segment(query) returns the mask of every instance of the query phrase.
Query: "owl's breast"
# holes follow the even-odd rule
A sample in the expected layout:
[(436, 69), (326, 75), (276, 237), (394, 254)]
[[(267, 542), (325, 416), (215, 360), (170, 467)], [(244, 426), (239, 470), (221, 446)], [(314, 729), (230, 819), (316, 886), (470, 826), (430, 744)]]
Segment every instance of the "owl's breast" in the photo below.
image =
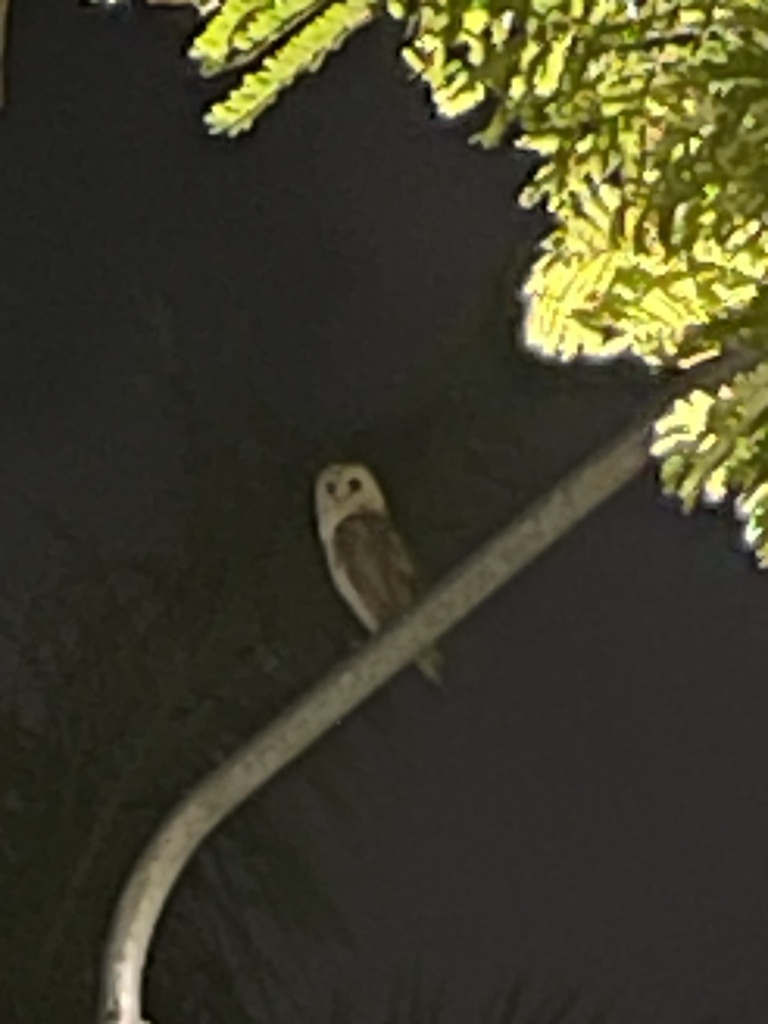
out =
[(374, 632), (379, 628), (379, 624), (365, 599), (365, 595), (360, 591), (351, 578), (350, 573), (343, 557), (339, 555), (333, 542), (326, 547), (327, 560), (330, 573), (337, 590), (356, 616), (369, 631)]

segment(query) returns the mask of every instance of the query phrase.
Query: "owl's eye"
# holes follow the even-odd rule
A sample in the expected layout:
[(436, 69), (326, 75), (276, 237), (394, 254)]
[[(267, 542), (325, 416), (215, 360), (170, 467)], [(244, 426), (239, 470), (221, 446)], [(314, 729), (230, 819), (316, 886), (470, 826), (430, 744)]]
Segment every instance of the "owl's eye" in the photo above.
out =
[(361, 481), (358, 478), (354, 477), (349, 480), (349, 489), (353, 492), (357, 492), (361, 489), (362, 485)]
[(336, 486), (334, 482), (330, 481), (326, 483), (325, 488), (327, 493), (332, 496), (336, 493)]

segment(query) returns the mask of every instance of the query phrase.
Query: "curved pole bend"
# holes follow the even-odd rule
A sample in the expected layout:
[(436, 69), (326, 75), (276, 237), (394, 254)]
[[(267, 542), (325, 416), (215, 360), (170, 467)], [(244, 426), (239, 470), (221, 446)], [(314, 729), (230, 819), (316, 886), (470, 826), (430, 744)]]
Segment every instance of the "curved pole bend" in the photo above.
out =
[(343, 718), (441, 636), (633, 478), (646, 465), (649, 430), (670, 401), (694, 387), (712, 387), (755, 365), (759, 360), (753, 353), (739, 351), (697, 366), (662, 386), (647, 410), (629, 429), (566, 477), (551, 492), (494, 536), (446, 577), (404, 618), (368, 643), (362, 651), (333, 669), (318, 685), (280, 715), (263, 732), (245, 744), (202, 781), (173, 810), (147, 846), (127, 881), (115, 911), (103, 961), (99, 1024), (142, 1024), (141, 983), (148, 947), (158, 919), (172, 887), (198, 846), (230, 813)]

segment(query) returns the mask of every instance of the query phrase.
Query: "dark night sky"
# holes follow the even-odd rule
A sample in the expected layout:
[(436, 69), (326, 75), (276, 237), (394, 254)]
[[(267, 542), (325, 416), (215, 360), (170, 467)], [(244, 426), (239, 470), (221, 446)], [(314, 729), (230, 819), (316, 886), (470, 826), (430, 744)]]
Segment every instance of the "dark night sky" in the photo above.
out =
[[(406, 82), (388, 28), (364, 31), (318, 76), (302, 84), (244, 141), (206, 139), (197, 121), (202, 89), (178, 58), (185, 18), (166, 13), (103, 12), (29, 2), (14, 10), (10, 105), (0, 124), (0, 271), (2, 555), (13, 588), (47, 567), (18, 491), (54, 503), (84, 528), (113, 542), (152, 529), (153, 491), (174, 466), (175, 444), (146, 394), (125, 384), (134, 372), (143, 297), (167, 302), (217, 416), (246, 403), (251, 392), (330, 448), (386, 415), (416, 367), (432, 356), (477, 298), (512, 240), (529, 245), (535, 219), (511, 208), (523, 165), (509, 154), (482, 154), (430, 116), (422, 90)], [(530, 967), (552, 988), (578, 986), (594, 1005), (618, 992), (614, 1024), (670, 1024), (719, 1013), (724, 1021), (768, 1021), (768, 904), (766, 775), (765, 585), (724, 519), (707, 513), (686, 520), (661, 499), (648, 473), (467, 621), (447, 643), (453, 671), (445, 700), (400, 681), (381, 697), (391, 712), (386, 740), (370, 725), (366, 707), (346, 726), (371, 775), (364, 810), (344, 834), (318, 835), (316, 863), (360, 944), (338, 977), (362, 994), (359, 1019), (377, 1023), (379, 1000), (397, 966), (419, 957), (446, 998), (448, 1024), (464, 1020), (519, 968)], [(553, 464), (580, 439), (603, 437), (622, 411), (607, 389), (566, 394), (558, 383), (537, 419), (510, 381), (508, 407), (526, 458)], [(328, 987), (321, 969), (307, 971), (306, 992), (320, 1021)]]

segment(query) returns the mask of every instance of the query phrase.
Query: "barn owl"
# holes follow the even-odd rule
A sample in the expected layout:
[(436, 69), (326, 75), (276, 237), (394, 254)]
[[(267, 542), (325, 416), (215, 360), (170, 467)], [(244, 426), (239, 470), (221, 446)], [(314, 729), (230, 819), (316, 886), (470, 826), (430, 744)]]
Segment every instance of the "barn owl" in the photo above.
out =
[[(424, 594), (424, 587), (407, 548), (393, 524), (384, 495), (372, 472), (362, 464), (335, 464), (327, 467), (318, 475), (315, 487), (317, 528), (334, 586), (369, 632), (375, 632), (397, 619)], [(420, 653), (415, 663), (432, 682), (439, 683), (442, 658), (436, 649)]]

